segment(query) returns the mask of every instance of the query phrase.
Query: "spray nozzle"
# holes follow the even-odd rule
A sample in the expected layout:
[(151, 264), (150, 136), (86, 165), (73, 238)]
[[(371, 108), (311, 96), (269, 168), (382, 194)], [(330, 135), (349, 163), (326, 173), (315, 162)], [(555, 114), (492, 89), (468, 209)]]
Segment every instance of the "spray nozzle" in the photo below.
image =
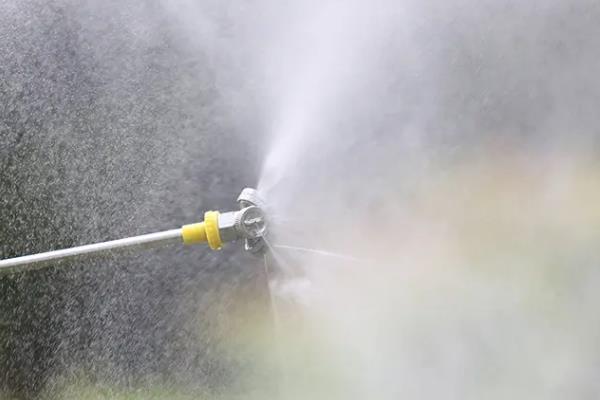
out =
[(237, 201), (240, 207), (239, 230), (244, 235), (245, 241), (245, 249), (253, 253), (260, 253), (264, 248), (264, 239), (267, 233), (267, 223), (265, 215), (263, 211), (265, 204), (258, 194), (257, 190), (250, 188), (244, 188), (238, 197)]
[(204, 221), (187, 225), (177, 229), (92, 244), (9, 259), (0, 260), (0, 271), (4, 271), (35, 266), (39, 266), (69, 258), (85, 256), (90, 256), (94, 254), (110, 253), (118, 250), (140, 248), (182, 241), (186, 244), (207, 243), (214, 250), (220, 249), (224, 243), (240, 239), (244, 239), (246, 250), (254, 253), (260, 253), (265, 247), (265, 241), (268, 225), (263, 210), (264, 204), (258, 195), (256, 190), (251, 188), (245, 188), (238, 197), (239, 210), (221, 213), (217, 211), (209, 211), (204, 214)]
[(258, 195), (256, 190), (251, 188), (244, 188), (238, 197), (237, 201), (240, 207), (240, 211), (227, 212), (219, 215), (219, 231), (222, 241), (226, 242), (238, 239), (244, 239), (245, 243), (245, 249), (253, 253), (259, 253), (264, 247), (264, 238), (267, 232), (267, 224), (265, 215), (261, 207), (265, 205)]
[(267, 224), (264, 212), (261, 207), (264, 204), (257, 194), (255, 189), (245, 188), (238, 197), (238, 203), (241, 210), (221, 213), (214, 211), (205, 212), (204, 222), (190, 225), (185, 225), (182, 229), (182, 237), (186, 244), (201, 242), (207, 242), (212, 249), (220, 249), (224, 243), (241, 239), (245, 240), (245, 249), (253, 253), (259, 253), (264, 247), (264, 238), (267, 232)]

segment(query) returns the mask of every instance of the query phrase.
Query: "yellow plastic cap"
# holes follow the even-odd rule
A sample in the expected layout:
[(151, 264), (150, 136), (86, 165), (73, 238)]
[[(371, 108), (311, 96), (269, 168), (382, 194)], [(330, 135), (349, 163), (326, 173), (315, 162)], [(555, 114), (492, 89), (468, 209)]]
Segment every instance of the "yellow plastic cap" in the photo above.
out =
[(216, 250), (221, 249), (222, 245), (222, 241), (220, 236), (219, 227), (219, 211), (207, 211), (204, 216), (204, 224), (206, 235), (207, 240), (209, 245), (211, 249)]

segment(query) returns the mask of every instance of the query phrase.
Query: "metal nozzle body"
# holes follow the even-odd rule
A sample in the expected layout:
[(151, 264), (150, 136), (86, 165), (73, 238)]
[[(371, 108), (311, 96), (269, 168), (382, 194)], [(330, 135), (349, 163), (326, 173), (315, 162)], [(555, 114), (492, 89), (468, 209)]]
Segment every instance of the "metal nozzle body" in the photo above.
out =
[[(252, 188), (244, 188), (237, 199), (239, 205), (242, 210), (246, 208), (253, 208), (253, 211), (249, 214), (255, 214), (257, 209), (260, 213), (260, 216), (256, 215), (245, 215), (244, 225), (248, 228), (253, 224), (257, 225), (251, 230), (255, 230), (255, 234), (246, 235), (245, 242), (245, 250), (257, 254), (261, 253), (265, 248), (265, 240), (268, 230), (268, 225), (264, 214), (265, 202), (260, 197), (257, 190)], [(260, 230), (256, 231), (256, 226), (260, 226)]]
[(230, 242), (241, 238), (246, 239), (254, 239), (262, 237), (266, 232), (266, 226), (265, 217), (261, 209), (255, 206), (249, 206), (237, 211), (221, 213), (218, 220), (220, 237), (223, 242)]
[(264, 209), (265, 205), (264, 201), (259, 195), (257, 190), (252, 188), (244, 188), (238, 197), (237, 201), (241, 208), (243, 208), (251, 206), (255, 206), (259, 208)]

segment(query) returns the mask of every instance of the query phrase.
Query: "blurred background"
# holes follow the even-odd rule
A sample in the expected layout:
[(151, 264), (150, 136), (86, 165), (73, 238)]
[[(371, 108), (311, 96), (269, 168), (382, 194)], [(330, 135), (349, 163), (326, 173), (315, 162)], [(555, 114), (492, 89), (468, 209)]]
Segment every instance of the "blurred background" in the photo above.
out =
[(593, 1), (428, 0), (424, 1), (219, 1), (215, 0), (35, 1), (0, 1), (0, 259), (176, 227), (199, 219), (206, 209), (234, 209), (236, 196), (244, 186), (257, 186), (267, 201), (272, 230), (267, 258), (253, 257), (234, 245), (220, 252), (178, 246), (106, 259), (78, 262), (0, 277), (0, 393), (6, 399), (145, 398), (424, 399), (597, 398), (600, 367), (597, 244), (600, 234), (599, 126), (600, 5)]

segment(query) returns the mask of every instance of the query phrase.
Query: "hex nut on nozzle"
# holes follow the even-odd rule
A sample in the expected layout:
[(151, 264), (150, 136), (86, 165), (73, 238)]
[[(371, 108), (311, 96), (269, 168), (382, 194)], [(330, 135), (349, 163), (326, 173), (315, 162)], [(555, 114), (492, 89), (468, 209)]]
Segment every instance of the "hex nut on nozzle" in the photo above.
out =
[(230, 242), (235, 240), (239, 238), (238, 232), (236, 228), (236, 216), (239, 212), (240, 211), (228, 212), (219, 214), (219, 220), (218, 224), (220, 237), (223, 242)]

